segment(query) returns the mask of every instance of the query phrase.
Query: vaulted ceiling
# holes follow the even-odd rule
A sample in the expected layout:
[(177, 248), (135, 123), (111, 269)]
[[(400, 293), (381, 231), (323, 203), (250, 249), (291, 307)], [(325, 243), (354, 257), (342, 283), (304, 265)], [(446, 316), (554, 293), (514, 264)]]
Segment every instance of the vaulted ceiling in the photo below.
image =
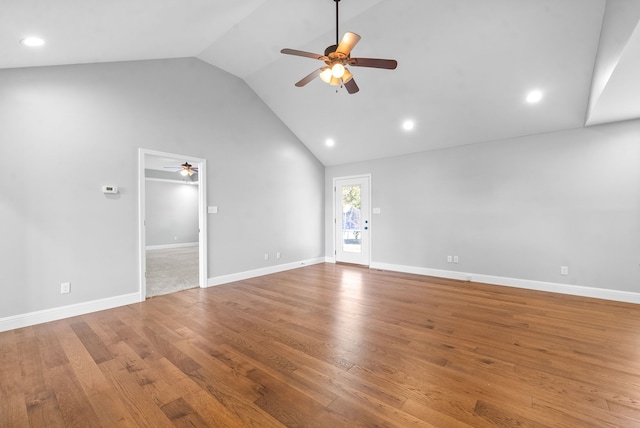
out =
[[(338, 164), (631, 119), (640, 116), (640, 0), (340, 0), (340, 35), (349, 30), (362, 36), (351, 57), (394, 58), (400, 63), (395, 71), (357, 67), (351, 68), (361, 92), (354, 95), (316, 79), (301, 89), (293, 84), (323, 64), (315, 59), (282, 55), (279, 50), (286, 47), (322, 54), (336, 39), (335, 0), (55, 0), (0, 0), (0, 68), (5, 68), (185, 57), (196, 57), (243, 79), (325, 166)], [(45, 46), (29, 49), (18, 42), (31, 34), (45, 38)], [(543, 99), (533, 105), (524, 101), (528, 91), (540, 89)], [(401, 126), (406, 119), (414, 120), (415, 127), (408, 132)], [(335, 141), (333, 148), (326, 145), (327, 138)]]

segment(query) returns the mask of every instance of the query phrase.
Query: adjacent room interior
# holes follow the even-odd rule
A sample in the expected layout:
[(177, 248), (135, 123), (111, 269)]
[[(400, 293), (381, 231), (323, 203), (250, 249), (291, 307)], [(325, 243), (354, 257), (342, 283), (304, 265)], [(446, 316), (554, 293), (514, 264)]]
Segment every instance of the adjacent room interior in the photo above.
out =
[(140, 245), (144, 250), (145, 261), (144, 266), (144, 288), (146, 298), (175, 292), (199, 286), (199, 246), (200, 242), (199, 223), (199, 168), (192, 165), (185, 157), (165, 157), (144, 153), (144, 188), (142, 185), (140, 198), (144, 200), (144, 245)]
[(0, 302), (0, 426), (424, 426), (447, 427), (536, 426), (640, 426), (640, 85), (640, 2), (633, 0), (314, 0), (287, 2), (273, 0), (84, 2), (30, 0), (4, 5), (0, 17), (0, 210), (0, 268), (7, 291)]

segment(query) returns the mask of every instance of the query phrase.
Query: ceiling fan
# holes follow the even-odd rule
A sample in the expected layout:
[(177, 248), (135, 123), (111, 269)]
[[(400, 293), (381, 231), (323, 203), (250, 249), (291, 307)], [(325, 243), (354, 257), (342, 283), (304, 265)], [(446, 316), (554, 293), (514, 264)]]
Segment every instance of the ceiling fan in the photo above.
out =
[(192, 165), (185, 161), (186, 162), (179, 167), (164, 167), (166, 168), (170, 168), (174, 169), (178, 168), (177, 172), (181, 174), (183, 176), (192, 176), (193, 174), (198, 172), (198, 168), (196, 167), (192, 167)]
[(301, 87), (307, 84), (315, 78), (319, 76), (325, 83), (336, 86), (344, 85), (350, 95), (359, 91), (358, 86), (346, 66), (378, 68), (385, 69), (395, 69), (398, 61), (389, 59), (367, 58), (350, 58), (351, 51), (361, 38), (359, 35), (347, 31), (339, 43), (338, 18), (339, 0), (333, 0), (336, 4), (336, 44), (330, 46), (325, 49), (324, 55), (287, 48), (281, 50), (281, 53), (290, 55), (301, 56), (316, 59), (323, 61), (326, 65), (314, 71), (296, 83), (295, 86)]

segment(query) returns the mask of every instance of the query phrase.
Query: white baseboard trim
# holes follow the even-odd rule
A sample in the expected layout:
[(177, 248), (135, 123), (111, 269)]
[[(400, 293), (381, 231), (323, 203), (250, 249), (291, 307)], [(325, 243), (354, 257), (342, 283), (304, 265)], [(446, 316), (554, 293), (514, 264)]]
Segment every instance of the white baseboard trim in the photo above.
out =
[(177, 248), (192, 247), (196, 246), (196, 247), (200, 244), (197, 242), (191, 242), (193, 243), (188, 243), (168, 244), (160, 245), (146, 246), (145, 249), (148, 250), (153, 250), (170, 249)]
[(371, 263), (370, 268), (431, 276), (464, 281), (469, 281), (518, 288), (549, 292), (585, 297), (630, 303), (640, 304), (640, 293), (591, 287), (512, 278), (470, 273), (416, 267), (383, 263)]
[(325, 262), (325, 257), (319, 257), (321, 258), (310, 259), (302, 261), (279, 265), (248, 271), (214, 277), (208, 279), (207, 287), (220, 285), (243, 280), (280, 272), (303, 267), (315, 264), (320, 264)]
[[(21, 328), (71, 317), (109, 309), (130, 304), (137, 303), (142, 301), (140, 292), (129, 294), (54, 308), (38, 311), (2, 318), (0, 318), (0, 332)], [(209, 278), (207, 287), (209, 287), (270, 274), (326, 262), (325, 258), (321, 257), (297, 262), (273, 266), (255, 270), (211, 278)]]
[[(470, 280), (474, 282), (579, 296), (630, 303), (640, 304), (640, 293), (581, 286), (494, 276), (401, 265), (372, 262), (369, 268), (445, 278), (464, 281)], [(8, 317), (0, 318), (0, 332), (26, 327), (42, 323), (48, 322), (141, 302), (140, 292), (128, 294), (38, 311)], [(336, 263), (332, 257), (321, 257), (312, 259), (232, 274), (209, 278), (208, 287), (215, 286), (321, 263)]]
[(0, 318), (0, 332), (21, 328), (43, 323), (81, 315), (126, 305), (141, 302), (140, 292), (128, 294), (117, 296), (86, 302), (65, 306), (43, 310), (2, 318)]

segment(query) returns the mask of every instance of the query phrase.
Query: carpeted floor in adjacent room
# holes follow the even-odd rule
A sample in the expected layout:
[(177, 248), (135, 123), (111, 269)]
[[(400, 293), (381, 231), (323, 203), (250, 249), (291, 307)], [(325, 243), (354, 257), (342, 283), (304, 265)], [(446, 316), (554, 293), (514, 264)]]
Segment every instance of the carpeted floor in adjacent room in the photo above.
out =
[(146, 296), (149, 297), (172, 293), (178, 291), (196, 287), (198, 286), (199, 267), (198, 252), (198, 246), (192, 246), (177, 248), (147, 250), (146, 254), (147, 274), (146, 280), (147, 284), (147, 291)]

